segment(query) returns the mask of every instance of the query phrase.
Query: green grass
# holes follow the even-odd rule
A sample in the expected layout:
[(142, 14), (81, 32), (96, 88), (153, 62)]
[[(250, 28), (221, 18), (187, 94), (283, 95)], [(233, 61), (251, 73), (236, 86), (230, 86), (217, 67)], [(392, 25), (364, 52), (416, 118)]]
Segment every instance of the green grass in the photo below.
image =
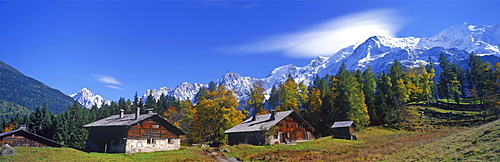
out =
[(497, 120), (474, 129), (451, 135), (438, 141), (431, 143), (430, 144), (412, 149), (403, 153), (399, 153), (386, 158), (387, 161), (500, 161), (500, 120)]
[(23, 147), (14, 147), (15, 151), (15, 155), (9, 156), (4, 156), (0, 157), (0, 161), (73, 161), (77, 162), (80, 161), (84, 162), (89, 161), (115, 161), (124, 162), (147, 161), (212, 161), (209, 156), (204, 155), (203, 150), (199, 148), (194, 147), (184, 148), (180, 150), (170, 151), (164, 151), (149, 153), (123, 154), (94, 153), (88, 153), (77, 150), (70, 148), (45, 148)]
[(462, 131), (462, 129), (445, 129), (433, 131), (412, 131), (396, 130), (379, 127), (370, 127), (356, 133), (359, 140), (350, 140), (334, 139), (330, 137), (325, 137), (314, 140), (315, 141), (300, 142), (295, 145), (258, 146), (246, 145), (246, 144), (227, 147), (231, 152), (224, 154), (229, 157), (235, 157), (240, 160), (245, 161), (376, 161), (381, 159), (394, 153), (399, 152), (431, 142), (458, 131)]

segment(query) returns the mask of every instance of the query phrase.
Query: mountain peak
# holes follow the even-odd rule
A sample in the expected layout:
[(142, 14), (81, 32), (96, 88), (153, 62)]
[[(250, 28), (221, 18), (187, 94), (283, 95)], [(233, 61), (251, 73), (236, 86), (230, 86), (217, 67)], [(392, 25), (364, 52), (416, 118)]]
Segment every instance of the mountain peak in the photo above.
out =
[(103, 104), (107, 104), (109, 105), (111, 101), (105, 99), (100, 96), (93, 93), (89, 90), (86, 88), (81, 88), (83, 89), (78, 92), (70, 95), (68, 95), (72, 98), (77, 101), (82, 105), (89, 109), (92, 108), (93, 105), (96, 105), (99, 109), (102, 105)]

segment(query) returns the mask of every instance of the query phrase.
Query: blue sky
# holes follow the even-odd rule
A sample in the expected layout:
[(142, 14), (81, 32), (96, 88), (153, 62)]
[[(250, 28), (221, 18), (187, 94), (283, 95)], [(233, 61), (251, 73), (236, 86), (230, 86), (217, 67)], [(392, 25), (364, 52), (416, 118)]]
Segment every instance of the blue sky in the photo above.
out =
[(473, 25), (491, 25), (500, 23), (499, 1), (353, 1), (270, 1), (147, 1), (143, 2), (131, 1), (52, 1), (34, 2), (0, 1), (1, 9), (1, 25), (0, 59), (23, 73), (67, 94), (72, 94), (85, 87), (109, 100), (117, 100), (121, 97), (132, 98), (136, 92), (140, 95), (147, 89), (156, 89), (165, 86), (173, 88), (183, 82), (207, 84), (218, 79), (228, 71), (263, 79), (275, 68), (288, 63), (303, 67), (318, 55), (329, 56), (341, 48), (358, 41), (362, 41), (372, 35), (384, 35), (394, 37), (429, 37), (448, 27), (466, 22)]

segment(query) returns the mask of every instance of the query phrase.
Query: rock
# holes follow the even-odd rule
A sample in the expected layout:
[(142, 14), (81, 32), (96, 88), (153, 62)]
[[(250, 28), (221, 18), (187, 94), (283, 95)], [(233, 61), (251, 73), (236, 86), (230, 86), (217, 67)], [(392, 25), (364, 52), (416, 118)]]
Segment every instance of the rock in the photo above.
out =
[(14, 155), (15, 153), (14, 149), (7, 144), (5, 144), (2, 148), (0, 155), (1, 156), (5, 156)]

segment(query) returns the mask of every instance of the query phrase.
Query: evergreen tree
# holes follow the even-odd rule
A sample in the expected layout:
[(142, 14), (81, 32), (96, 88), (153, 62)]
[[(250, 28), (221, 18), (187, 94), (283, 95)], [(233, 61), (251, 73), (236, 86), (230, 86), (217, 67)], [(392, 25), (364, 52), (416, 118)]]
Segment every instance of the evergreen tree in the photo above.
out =
[(355, 122), (357, 126), (357, 129), (361, 129), (368, 125), (369, 121), (368, 111), (365, 102), (365, 98), (360, 86), (355, 77), (353, 73), (346, 70), (345, 64), (343, 63), (336, 76), (338, 78), (338, 82), (336, 86), (336, 89), (338, 93), (335, 100), (335, 105), (338, 109), (336, 116), (336, 120), (340, 121), (345, 120), (351, 120)]
[(211, 92), (215, 91), (217, 88), (217, 86), (214, 81), (211, 81), (208, 86), (208, 90)]
[(370, 112), (371, 110), (372, 112), (375, 106), (375, 98), (376, 82), (377, 84), (376, 78), (376, 74), (372, 71), (370, 66), (368, 66), (366, 70), (364, 70), (361, 77), (362, 77), (362, 80), (361, 80), (363, 84), (362, 90), (365, 96), (365, 103), (368, 108), (368, 110), (370, 117), (372, 116)]
[(477, 91), (481, 104), (485, 104), (484, 96), (490, 95), (489, 94), (489, 89), (491, 82), (492, 84), (491, 71), (491, 64), (488, 62), (484, 62), (483, 60), (473, 53), (471, 53), (469, 59), (468, 63), (469, 69), (467, 69), (467, 77), (469, 89), (470, 90), (472, 89)]
[(76, 101), (73, 105), (68, 107), (65, 112), (61, 114), (57, 117), (56, 128), (56, 132), (54, 135), (54, 139), (67, 146), (72, 148), (83, 149), (85, 145), (85, 142), (88, 136), (88, 130), (82, 128), (82, 125), (88, 124), (84, 114), (84, 109), (87, 109), (82, 107)]
[(280, 103), (279, 99), (280, 99), (279, 95), (280, 95), (275, 85), (273, 85), (271, 90), (269, 99), (266, 102), (268, 109), (273, 110), (279, 109), (277, 108), (280, 107)]
[(396, 121), (399, 123), (403, 122), (405, 116), (406, 118), (407, 115), (407, 111), (406, 102), (410, 99), (409, 97), (410, 93), (407, 87), (408, 83), (408, 80), (405, 72), (401, 63), (397, 60), (395, 60), (393, 65), (390, 66), (389, 71), (390, 71), (389, 76), (391, 79), (391, 90), (394, 96), (392, 98), (395, 109)]
[(371, 112), (369, 111), (371, 119), (371, 124), (374, 125), (388, 124), (392, 123), (395, 119), (394, 115), (395, 113), (393, 102), (393, 97), (391, 87), (392, 87), (391, 82), (391, 78), (384, 73), (380, 73), (378, 77), (375, 95), (375, 105)]

